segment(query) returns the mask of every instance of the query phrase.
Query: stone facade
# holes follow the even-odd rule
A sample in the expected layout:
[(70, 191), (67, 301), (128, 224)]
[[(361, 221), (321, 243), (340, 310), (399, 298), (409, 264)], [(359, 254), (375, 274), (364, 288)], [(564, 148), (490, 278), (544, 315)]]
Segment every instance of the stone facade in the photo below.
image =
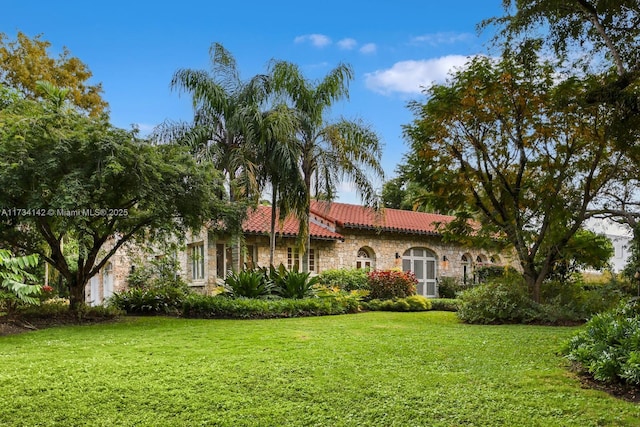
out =
[[(418, 293), (431, 297), (437, 296), (437, 286), (440, 279), (447, 277), (466, 282), (475, 280), (475, 271), (480, 266), (492, 265), (509, 266), (519, 269), (511, 253), (494, 254), (444, 241), (432, 224), (436, 221), (446, 221), (452, 218), (440, 215), (390, 210), (381, 215), (363, 207), (336, 203), (325, 209), (316, 204), (311, 216), (311, 236), (309, 270), (313, 275), (329, 269), (350, 268), (366, 268), (383, 270), (395, 268), (414, 272), (418, 280)], [(270, 261), (268, 229), (270, 210), (267, 206), (250, 213), (243, 226), (245, 236), (233, 238), (218, 230), (202, 228), (199, 232), (186, 236), (186, 246), (177, 255), (182, 277), (193, 289), (206, 294), (211, 293), (220, 285), (229, 271), (238, 271), (244, 268), (269, 267)], [(132, 268), (154, 254), (140, 250), (134, 258), (130, 250), (114, 256), (104, 269), (92, 279), (87, 290), (87, 301), (97, 305), (114, 292), (125, 289), (127, 277)], [(278, 231), (273, 265), (282, 264), (289, 269), (301, 263), (296, 249), (297, 221), (289, 217)]]
[[(443, 277), (451, 277), (463, 281), (473, 280), (475, 269), (480, 266), (489, 265), (514, 266), (514, 260), (506, 254), (497, 255), (445, 242), (438, 236), (386, 232), (382, 233), (370, 230), (339, 230), (344, 237), (344, 241), (334, 240), (311, 240), (313, 260), (310, 264), (312, 274), (318, 274), (327, 269), (369, 267), (376, 269), (402, 268), (406, 252), (413, 248), (425, 248), (436, 261), (434, 274), (436, 282)], [(218, 237), (213, 233), (204, 232), (192, 237), (185, 252), (180, 255), (182, 270), (187, 283), (204, 293), (210, 292), (213, 287), (220, 285), (227, 271), (248, 267), (269, 267), (269, 238), (264, 235), (245, 235), (239, 250), (237, 242), (224, 236)], [(295, 238), (281, 238), (277, 239), (273, 265), (283, 265), (290, 269), (296, 262)], [(201, 263), (204, 268), (200, 276), (194, 275), (194, 261), (190, 254), (199, 254), (191, 248), (201, 245), (206, 249)], [(367, 258), (358, 257), (366, 252)], [(218, 264), (224, 262), (224, 267)], [(196, 273), (200, 267), (195, 267)]]

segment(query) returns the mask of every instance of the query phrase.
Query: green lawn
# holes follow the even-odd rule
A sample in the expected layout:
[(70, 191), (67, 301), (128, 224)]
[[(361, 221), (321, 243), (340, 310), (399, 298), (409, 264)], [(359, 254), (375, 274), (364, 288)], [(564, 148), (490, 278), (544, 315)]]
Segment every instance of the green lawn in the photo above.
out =
[(574, 334), (576, 328), (521, 326), (472, 326), (459, 323), (453, 312), (402, 313), (374, 312), (355, 315), (275, 320), (196, 320), (161, 318), (129, 318), (114, 324), (56, 328), (0, 338), (0, 426), (88, 425), (93, 426), (368, 426), (640, 426), (640, 406), (618, 400), (602, 392), (581, 388), (579, 381), (564, 369), (564, 360), (555, 354), (562, 342)]

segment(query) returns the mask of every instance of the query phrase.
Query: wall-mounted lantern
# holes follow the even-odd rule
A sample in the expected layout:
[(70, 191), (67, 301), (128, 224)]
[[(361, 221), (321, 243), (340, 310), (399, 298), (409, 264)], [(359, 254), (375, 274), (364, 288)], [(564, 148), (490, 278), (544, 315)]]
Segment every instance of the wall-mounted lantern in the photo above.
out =
[(444, 270), (448, 269), (449, 263), (449, 261), (446, 255), (445, 254), (442, 258), (442, 266)]

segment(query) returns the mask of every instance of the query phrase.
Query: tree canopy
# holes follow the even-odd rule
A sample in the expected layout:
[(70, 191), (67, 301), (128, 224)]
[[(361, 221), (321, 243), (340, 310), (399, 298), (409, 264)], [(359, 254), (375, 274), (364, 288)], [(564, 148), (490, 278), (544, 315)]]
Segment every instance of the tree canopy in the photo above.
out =
[(97, 116), (107, 111), (108, 103), (101, 97), (103, 92), (101, 84), (89, 84), (92, 74), (87, 65), (76, 57), (72, 56), (69, 50), (65, 47), (57, 57), (51, 57), (48, 51), (51, 46), (50, 42), (43, 40), (41, 34), (31, 38), (19, 31), (15, 40), (9, 40), (6, 34), (0, 32), (0, 83), (15, 89), (28, 98), (33, 99), (45, 96), (37, 82), (46, 81), (60, 88), (65, 88), (69, 90), (69, 98), (76, 107), (88, 113), (92, 116)]
[[(506, 51), (500, 61), (482, 57), (470, 60), (465, 69), (454, 74), (448, 83), (434, 86), (426, 91), (428, 98), (425, 104), (413, 103), (416, 120), (404, 129), (412, 147), (408, 157), (411, 179), (425, 187), (431, 195), (430, 202), (437, 206), (456, 209), (459, 220), (453, 224), (457, 232), (466, 231), (469, 237), (493, 244), (501, 241), (514, 249), (534, 298), (538, 298), (541, 284), (562, 257), (563, 249), (582, 226), (590, 206), (597, 202), (603, 188), (617, 176), (623, 156), (611, 142), (608, 132), (611, 118), (606, 108), (585, 103), (582, 96), (588, 88), (582, 80), (569, 78), (559, 82), (552, 66), (539, 60), (534, 52), (523, 49), (516, 52)], [(471, 230), (468, 219), (475, 219), (480, 229)]]
[[(67, 91), (49, 87), (47, 100), (35, 101), (16, 95), (15, 91), (0, 91), (0, 206), (0, 241), (4, 246), (17, 249), (24, 253), (35, 253), (61, 273), (69, 288), (72, 309), (84, 303), (84, 289), (88, 280), (100, 270), (114, 253), (126, 243), (138, 239), (147, 240), (158, 234), (182, 233), (188, 228), (199, 229), (205, 221), (224, 219), (229, 227), (236, 223), (236, 215), (223, 215), (229, 207), (212, 195), (220, 191), (221, 179), (209, 165), (197, 165), (186, 149), (173, 145), (155, 146), (140, 138), (133, 132), (115, 128), (103, 117), (97, 118), (88, 117), (63, 101)], [(63, 254), (63, 240), (70, 237), (78, 242), (78, 257), (73, 259)]]

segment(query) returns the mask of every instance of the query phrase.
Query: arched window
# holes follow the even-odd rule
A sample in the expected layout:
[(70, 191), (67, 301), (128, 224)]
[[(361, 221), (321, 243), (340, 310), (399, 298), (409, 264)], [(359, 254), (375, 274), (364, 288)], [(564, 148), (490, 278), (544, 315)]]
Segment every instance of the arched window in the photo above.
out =
[(375, 269), (375, 256), (373, 252), (370, 248), (363, 247), (358, 250), (356, 264), (356, 269)]
[(484, 266), (488, 264), (488, 260), (486, 256), (481, 254), (476, 257), (476, 265), (478, 268)]

